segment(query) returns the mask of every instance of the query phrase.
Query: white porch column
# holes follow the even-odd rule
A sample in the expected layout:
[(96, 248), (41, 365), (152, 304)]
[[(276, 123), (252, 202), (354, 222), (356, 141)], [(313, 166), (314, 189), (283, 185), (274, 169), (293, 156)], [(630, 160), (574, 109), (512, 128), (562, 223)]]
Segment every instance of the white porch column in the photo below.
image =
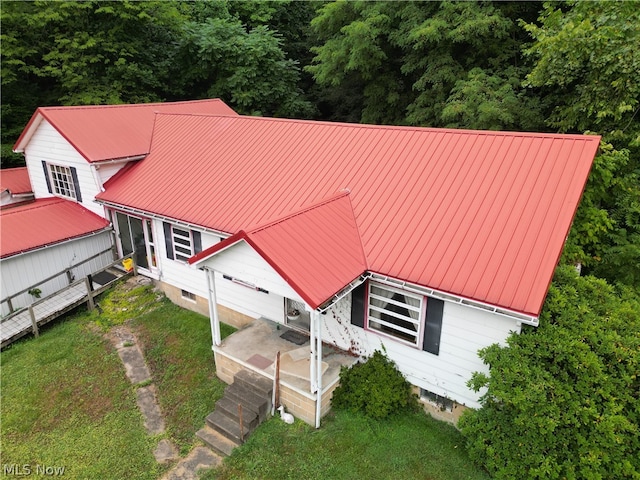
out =
[(311, 315), (315, 318), (315, 325), (317, 329), (316, 336), (317, 346), (316, 344), (317, 360), (316, 364), (317, 370), (317, 382), (316, 405), (316, 418), (315, 427), (320, 428), (321, 411), (322, 405), (322, 329), (321, 314), (314, 310)]
[(314, 311), (312, 310), (310, 313), (310, 392), (313, 393), (317, 392), (318, 389), (317, 384), (317, 373), (316, 362), (317, 358), (316, 351), (316, 325), (317, 319)]
[(207, 280), (210, 324), (212, 337), (212, 346), (220, 346), (221, 342), (220, 325), (217, 307), (217, 299), (215, 285), (215, 271), (206, 267), (205, 270)]

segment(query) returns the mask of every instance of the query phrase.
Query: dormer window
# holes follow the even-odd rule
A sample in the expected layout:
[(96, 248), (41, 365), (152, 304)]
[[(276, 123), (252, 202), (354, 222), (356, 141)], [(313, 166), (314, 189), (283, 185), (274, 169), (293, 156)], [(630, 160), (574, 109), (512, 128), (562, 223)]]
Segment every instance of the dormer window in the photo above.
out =
[(76, 171), (75, 167), (70, 167), (53, 164), (42, 161), (48, 192), (56, 195), (80, 202), (82, 201), (81, 193)]

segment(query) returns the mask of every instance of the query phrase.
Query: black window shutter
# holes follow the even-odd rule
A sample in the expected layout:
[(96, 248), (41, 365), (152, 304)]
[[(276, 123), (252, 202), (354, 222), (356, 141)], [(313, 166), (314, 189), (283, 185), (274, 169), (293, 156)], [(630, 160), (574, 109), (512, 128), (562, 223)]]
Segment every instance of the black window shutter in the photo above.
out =
[(439, 351), (444, 302), (443, 300), (427, 297), (426, 317), (424, 327), (423, 350), (433, 354), (438, 355)]
[(49, 193), (53, 193), (51, 185), (51, 181), (49, 175), (49, 170), (46, 162), (43, 159), (42, 163), (43, 169), (48, 191)]
[(166, 250), (166, 254), (168, 259), (174, 259), (173, 250), (171, 225), (169, 223), (163, 222), (164, 233)]
[(364, 328), (365, 307), (366, 289), (366, 281), (353, 290), (352, 293), (351, 320), (351, 324)]
[(76, 197), (77, 202), (82, 202), (82, 198), (80, 189), (80, 185), (78, 180), (76, 168), (74, 167), (70, 167), (72, 177), (74, 185)]
[(192, 231), (194, 254), (199, 254), (202, 250), (201, 232), (196, 231)]

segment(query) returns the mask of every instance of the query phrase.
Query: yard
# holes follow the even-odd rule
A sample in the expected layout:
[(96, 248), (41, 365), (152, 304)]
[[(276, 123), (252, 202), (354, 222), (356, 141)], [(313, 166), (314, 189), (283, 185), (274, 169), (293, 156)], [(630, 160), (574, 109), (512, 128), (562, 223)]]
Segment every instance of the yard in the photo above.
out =
[[(210, 345), (209, 323), (207, 318), (179, 308), (148, 287), (139, 287), (132, 290), (117, 288), (99, 300), (104, 313), (79, 311), (43, 330), (38, 339), (26, 338), (0, 353), (2, 368), (1, 389), (2, 476), (24, 473), (24, 469), (64, 468), (64, 478), (115, 479), (125, 478), (157, 479), (171, 467), (157, 464), (152, 453), (160, 438), (169, 437), (183, 456), (197, 443), (195, 435), (226, 386), (216, 378)], [(460, 435), (455, 429), (421, 414), (398, 416), (385, 422), (374, 422), (358, 416), (339, 412), (324, 419), (322, 428), (317, 430), (300, 422), (288, 427), (277, 418), (268, 421), (219, 468), (205, 473), (205, 479), (356, 478), (484, 479), (489, 478), (468, 460)], [(118, 355), (105, 336), (111, 327), (126, 322), (136, 332), (152, 374), (167, 427), (167, 433), (153, 437), (146, 434), (136, 403), (135, 387), (128, 382)], [(226, 327), (223, 337), (234, 331)]]

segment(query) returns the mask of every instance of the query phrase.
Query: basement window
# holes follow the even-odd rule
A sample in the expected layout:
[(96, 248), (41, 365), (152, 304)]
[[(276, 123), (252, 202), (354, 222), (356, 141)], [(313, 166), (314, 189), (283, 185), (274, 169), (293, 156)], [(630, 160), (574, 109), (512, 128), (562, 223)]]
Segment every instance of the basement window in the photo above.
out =
[(454, 401), (445, 397), (439, 395), (427, 390), (420, 388), (420, 397), (421, 399), (437, 406), (441, 411), (445, 411), (449, 412), (453, 411)]
[(195, 302), (196, 300), (196, 295), (193, 293), (185, 290), (181, 290), (181, 294), (182, 298)]

